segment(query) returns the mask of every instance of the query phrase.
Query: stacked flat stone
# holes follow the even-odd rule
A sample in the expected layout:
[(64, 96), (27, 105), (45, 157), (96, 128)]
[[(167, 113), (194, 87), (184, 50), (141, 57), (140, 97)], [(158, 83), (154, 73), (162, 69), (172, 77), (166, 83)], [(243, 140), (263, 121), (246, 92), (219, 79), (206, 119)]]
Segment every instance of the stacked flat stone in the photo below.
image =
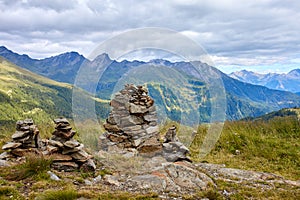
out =
[(148, 90), (142, 86), (136, 86), (131, 84), (129, 85), (125, 85), (124, 89), (117, 93), (110, 103), (112, 110), (109, 115), (104, 126), (107, 132), (100, 137), (100, 147), (104, 150), (109, 150), (116, 146), (121, 149), (132, 148), (137, 149), (139, 153), (151, 153), (162, 150), (162, 146), (159, 140), (159, 128), (157, 122), (157, 117), (153, 99), (148, 94)]
[(84, 149), (84, 145), (79, 142), (73, 138), (76, 132), (72, 128), (68, 120), (64, 118), (53, 119), (56, 125), (55, 130), (52, 134), (52, 139), (48, 140), (48, 144), (46, 147), (46, 151), (44, 151), (44, 154), (52, 154), (53, 160), (52, 167), (57, 170), (62, 171), (73, 171), (80, 168), (86, 171), (95, 171), (96, 167), (92, 159), (92, 156), (87, 153)]
[(188, 156), (188, 155), (190, 152), (189, 150), (185, 145), (181, 143), (177, 137), (176, 131), (176, 127), (175, 126), (171, 126), (173, 127), (170, 127), (164, 137), (163, 150), (163, 156), (166, 160), (170, 162), (183, 161), (183, 160), (191, 162), (191, 160)]
[(39, 141), (39, 131), (37, 127), (34, 123), (32, 119), (24, 119), (26, 120), (21, 120), (17, 121), (16, 126), (16, 131), (12, 136), (12, 141), (5, 144), (2, 148), (4, 150), (8, 150), (10, 154), (19, 157), (25, 156), (23, 155), (31, 151), (34, 152), (39, 146), (38, 147)]

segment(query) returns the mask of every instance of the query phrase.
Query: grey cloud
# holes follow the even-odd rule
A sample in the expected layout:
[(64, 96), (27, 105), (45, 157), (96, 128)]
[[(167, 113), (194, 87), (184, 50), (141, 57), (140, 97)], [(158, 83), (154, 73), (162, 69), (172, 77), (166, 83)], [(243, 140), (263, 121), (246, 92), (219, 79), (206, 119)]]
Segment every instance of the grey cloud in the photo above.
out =
[[(261, 56), (296, 57), (300, 51), (300, 25), (296, 19), (300, 19), (300, 4), (294, 0), (281, 1), (277, 0), (269, 1), (254, 0), (250, 1), (220, 0), (209, 0), (141, 1), (131, 0), (127, 1), (119, 0), (58, 1), (60, 0), (44, 1), (32, 0), (22, 1), (2, 0), (0, 4), (0, 42), (12, 45), (18, 50), (18, 44), (24, 44), (23, 51), (39, 53), (35, 46), (50, 46), (49, 55), (57, 48), (57, 52), (67, 49), (74, 50), (84, 50), (80, 53), (88, 54), (96, 45), (117, 34), (130, 29), (148, 27), (162, 27), (185, 33), (205, 48), (210, 54), (219, 56), (251, 58)], [(79, 41), (77, 47), (75, 41)]]

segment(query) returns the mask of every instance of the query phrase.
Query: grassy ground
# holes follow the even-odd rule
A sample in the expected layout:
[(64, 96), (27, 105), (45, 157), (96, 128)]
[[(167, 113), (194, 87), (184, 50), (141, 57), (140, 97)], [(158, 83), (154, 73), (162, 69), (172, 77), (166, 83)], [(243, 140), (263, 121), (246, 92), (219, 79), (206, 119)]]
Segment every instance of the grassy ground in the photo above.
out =
[(275, 173), (289, 179), (296, 180), (300, 180), (300, 124), (297, 118), (291, 117), (277, 117), (267, 121), (245, 121), (225, 122), (222, 134), (212, 151), (204, 158), (198, 158), (198, 150), (201, 145), (207, 129), (204, 125), (199, 127), (194, 141), (191, 147), (192, 156), (195, 161), (204, 161), (212, 163), (224, 164), (228, 167), (259, 171)]
[[(199, 149), (207, 132), (207, 125), (200, 125), (190, 148), (192, 157), (195, 162), (201, 161), (206, 162), (224, 164), (228, 167), (274, 173), (292, 180), (300, 180), (300, 127), (298, 119), (294, 117), (277, 117), (266, 121), (262, 120), (250, 121), (246, 121), (226, 122), (221, 136), (214, 148), (205, 158), (199, 158)], [(98, 171), (94, 174), (85, 174), (81, 172), (63, 173), (57, 173), (64, 181), (55, 182), (49, 179), (49, 175), (45, 172), (49, 169), (51, 158), (41, 157), (32, 157), (28, 156), (25, 164), (15, 167), (1, 168), (0, 173), (0, 199), (76, 199), (81, 197), (91, 199), (159, 199), (159, 195), (154, 193), (142, 194), (137, 194), (118, 191), (111, 191), (110, 188), (103, 185), (86, 186), (83, 181), (88, 177), (94, 177), (98, 175), (104, 175), (108, 173), (102, 170)], [(194, 195), (185, 195), (182, 199), (200, 199), (206, 197), (210, 199), (228, 199), (225, 192), (233, 192), (229, 199), (293, 199), (300, 196), (299, 188), (288, 188), (284, 185), (273, 185), (271, 189), (263, 190), (234, 183), (215, 180), (218, 189), (212, 187), (206, 191), (202, 191)], [(92, 152), (97, 150), (97, 138), (101, 131), (99, 131), (93, 122), (87, 122), (88, 129), (81, 125), (77, 127), (78, 134), (77, 139), (83, 142)], [(14, 126), (10, 126), (1, 128), (0, 136), (1, 146), (5, 141), (9, 141), (11, 136), (14, 131)], [(49, 136), (53, 128), (50, 124), (45, 125), (39, 124), (39, 128), (42, 136)], [(171, 122), (162, 127), (162, 132), (166, 132), (168, 127), (174, 124), (179, 127), (179, 124)], [(181, 131), (191, 132), (194, 128), (188, 127), (180, 126)], [(174, 198), (180, 196), (175, 194)]]

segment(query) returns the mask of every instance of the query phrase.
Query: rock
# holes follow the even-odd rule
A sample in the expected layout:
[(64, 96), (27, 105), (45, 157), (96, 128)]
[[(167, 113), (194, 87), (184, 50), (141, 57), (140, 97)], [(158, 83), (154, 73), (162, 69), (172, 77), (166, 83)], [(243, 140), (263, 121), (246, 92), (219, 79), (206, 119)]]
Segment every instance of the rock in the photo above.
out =
[(94, 172), (96, 170), (96, 166), (92, 159), (89, 159), (81, 165), (80, 170), (84, 171), (85, 172)]
[(1, 160), (0, 158), (0, 167), (8, 167), (12, 165), (7, 161), (5, 160)]
[(26, 135), (27, 137), (30, 132), (31, 131), (17, 131), (12, 135), (12, 139), (14, 140), (26, 137)]
[(113, 125), (117, 125), (117, 123), (113, 114), (111, 113), (110, 113), (107, 119), (107, 123)]
[(78, 169), (79, 165), (74, 162), (55, 162), (51, 164), (51, 167), (56, 170), (61, 171), (69, 172), (74, 171), (77, 169)]
[(68, 120), (65, 118), (56, 118), (58, 119), (54, 119), (54, 123), (57, 124), (65, 124), (69, 125), (70, 124)]
[(65, 155), (57, 153), (56, 154), (52, 154), (51, 157), (54, 163), (55, 162), (64, 162), (71, 161), (72, 159), (72, 157), (68, 155)]
[(70, 141), (66, 141), (63, 145), (69, 148), (74, 148), (80, 146), (80, 143), (78, 141), (74, 140), (68, 140)]
[(85, 185), (92, 185), (93, 183), (89, 180), (85, 179), (84, 182)]
[(164, 137), (164, 141), (165, 143), (172, 142), (177, 142), (179, 141), (176, 135), (176, 128), (177, 127), (173, 126), (171, 128), (170, 127)]
[(196, 189), (205, 190), (208, 186), (209, 184), (213, 185), (214, 184), (212, 179), (205, 174), (198, 171), (192, 168), (192, 166), (184, 163), (168, 163), (164, 165), (164, 169), (175, 184), (179, 186), (181, 188)]
[(163, 143), (163, 155), (166, 159), (166, 160), (170, 162), (174, 162), (184, 160), (192, 162), (191, 161), (189, 157), (187, 157), (187, 153), (188, 155), (189, 151), (182, 143), (178, 142), (171, 142), (167, 143)]
[(129, 110), (130, 113), (133, 114), (142, 114), (147, 112), (148, 110), (146, 106), (142, 106), (136, 105), (132, 103), (130, 103)]
[(63, 132), (68, 132), (73, 128), (70, 126), (59, 126), (56, 128)]
[(167, 186), (167, 178), (163, 175), (161, 176), (157, 174), (145, 174), (147, 175), (142, 175), (136, 176), (131, 179), (131, 183), (132, 181), (134, 185), (140, 189), (145, 190), (163, 191), (166, 190)]
[(58, 147), (53, 147), (55, 146), (48, 145), (46, 149), (47, 149), (47, 151), (51, 154), (56, 153), (58, 151)]
[(157, 122), (157, 120), (158, 120), (156, 115), (152, 114), (148, 114), (144, 116), (144, 120), (148, 122)]
[(72, 158), (80, 162), (85, 162), (89, 159), (93, 157), (89, 155), (89, 154), (82, 150), (79, 151), (71, 154), (71, 156)]
[(131, 115), (124, 117), (120, 118), (120, 122), (119, 126), (123, 128), (124, 127), (128, 127), (138, 125), (140, 125), (144, 123), (144, 120), (140, 117), (132, 115)]
[(93, 179), (93, 183), (97, 183), (96, 184), (101, 182), (102, 178), (102, 177), (103, 176), (99, 175)]
[[(67, 140), (72, 138), (76, 133), (76, 131), (72, 130), (71, 130), (67, 132), (60, 130), (56, 130), (52, 133), (55, 137), (56, 136), (64, 140)], [(59, 140), (60, 142), (63, 140)]]
[(14, 149), (19, 147), (23, 144), (18, 142), (17, 143), (13, 142), (9, 142), (1, 147), (3, 148), (1, 149), (5, 150)]
[(103, 125), (106, 130), (110, 132), (116, 133), (121, 132), (121, 130), (117, 125), (113, 125), (108, 123), (106, 123)]
[(146, 133), (150, 135), (155, 134), (156, 134), (160, 131), (159, 130), (158, 126), (150, 126), (150, 127), (146, 129)]
[(61, 141), (55, 141), (57, 140), (50, 139), (48, 142), (50, 145), (62, 148), (64, 146), (63, 143), (59, 142)]
[(105, 175), (104, 178), (105, 182), (111, 185), (114, 185), (118, 187), (122, 184), (119, 182), (117, 177), (112, 175)]
[(143, 143), (143, 144), (138, 147), (138, 150), (140, 153), (147, 154), (151, 155), (152, 154), (154, 155), (158, 153), (161, 153), (162, 148), (162, 144), (160, 143), (158, 138), (156, 137), (152, 137), (148, 139)]
[(57, 175), (50, 171), (46, 171), (48, 172), (46, 173), (50, 175), (50, 179), (56, 181), (62, 180), (57, 176)]
[(0, 154), (0, 160), (3, 160), (14, 157), (10, 154), (6, 152), (4, 152)]
[(68, 154), (77, 152), (83, 149), (84, 147), (83, 143), (82, 145), (81, 143), (79, 146), (72, 148), (67, 148), (67, 147), (63, 149), (62, 154)]
[(23, 149), (18, 148), (11, 150), (11, 154), (12, 154), (19, 157), (24, 157), (26, 154), (31, 153), (38, 153), (36, 154), (40, 153), (35, 149), (33, 148)]

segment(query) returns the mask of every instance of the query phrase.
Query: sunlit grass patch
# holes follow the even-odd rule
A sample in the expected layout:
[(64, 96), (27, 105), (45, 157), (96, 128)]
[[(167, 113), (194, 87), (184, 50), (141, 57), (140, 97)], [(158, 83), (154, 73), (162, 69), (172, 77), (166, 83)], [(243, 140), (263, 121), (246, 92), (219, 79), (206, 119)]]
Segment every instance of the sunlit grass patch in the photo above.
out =
[(52, 162), (51, 158), (49, 157), (44, 156), (31, 153), (26, 155), (26, 161), (22, 164), (10, 167), (7, 167), (5, 171), (4, 169), (1, 174), (8, 180), (17, 181), (32, 177), (32, 178), (39, 179), (46, 179), (50, 176), (46, 173), (49, 169), (50, 171), (50, 166)]

